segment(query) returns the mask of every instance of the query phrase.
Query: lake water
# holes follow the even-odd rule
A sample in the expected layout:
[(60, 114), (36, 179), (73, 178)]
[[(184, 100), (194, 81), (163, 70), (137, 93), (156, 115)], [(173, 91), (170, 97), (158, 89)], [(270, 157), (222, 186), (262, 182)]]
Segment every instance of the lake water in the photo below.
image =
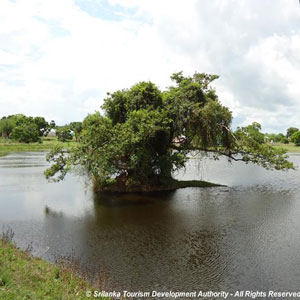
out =
[[(0, 158), (0, 229), (12, 228), (15, 233), (14, 240), (18, 246), (24, 249), (31, 243), (33, 249), (32, 254), (54, 262), (58, 257), (70, 254), (81, 259), (81, 265), (90, 279), (101, 278), (104, 290), (179, 291), (209, 290), (234, 292), (238, 290), (269, 291), (300, 291), (300, 170), (287, 172), (277, 171), (267, 171), (257, 166), (238, 163), (229, 164), (224, 158), (218, 161), (190, 159), (186, 171), (176, 174), (177, 178), (186, 179), (201, 179), (226, 185), (229, 187), (203, 188), (187, 188), (167, 193), (123, 195), (115, 195), (95, 197), (90, 186), (86, 184), (84, 178), (71, 174), (61, 183), (48, 183), (42, 174), (47, 166), (44, 153), (16, 153)], [(300, 167), (300, 155), (291, 155), (290, 160)]]

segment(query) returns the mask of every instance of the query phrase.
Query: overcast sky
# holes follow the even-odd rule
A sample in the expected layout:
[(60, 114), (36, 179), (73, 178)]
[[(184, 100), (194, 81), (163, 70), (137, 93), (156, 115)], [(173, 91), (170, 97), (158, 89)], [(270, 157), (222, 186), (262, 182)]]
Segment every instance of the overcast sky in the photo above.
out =
[(232, 110), (234, 117), (233, 127), (246, 125), (254, 121), (260, 122), (266, 132), (285, 132), (288, 127), (293, 126), (300, 127), (300, 5), (298, 0), (78, 0), (0, 0), (0, 116), (18, 113), (35, 116), (44, 116), (49, 122), (52, 118), (59, 124), (82, 120), (87, 114), (99, 109), (107, 92), (129, 87), (142, 80), (151, 80), (163, 89), (171, 84), (169, 78), (172, 73), (183, 70), (186, 75), (192, 75), (195, 71), (221, 75), (215, 86), (221, 102)]

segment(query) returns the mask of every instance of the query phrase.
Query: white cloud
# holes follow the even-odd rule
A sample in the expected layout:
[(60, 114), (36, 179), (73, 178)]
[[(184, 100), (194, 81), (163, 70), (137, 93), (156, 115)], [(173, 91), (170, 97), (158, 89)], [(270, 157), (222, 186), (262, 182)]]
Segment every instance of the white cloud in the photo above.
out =
[[(247, 57), (249, 63), (262, 67), (262, 76), (267, 80), (272, 77), (279, 81), (281, 85), (281, 87), (286, 89), (287, 98), (297, 102), (297, 99), (300, 99), (300, 90), (299, 86), (300, 70), (300, 38), (298, 34), (293, 34), (289, 36), (282, 36), (274, 35), (263, 40), (258, 44), (249, 50)], [(267, 88), (273, 88), (271, 86)]]
[[(238, 126), (251, 121), (260, 121), (265, 129), (278, 131), (290, 126), (300, 126), (297, 115), (300, 111), (300, 89), (297, 80), (300, 74), (299, 29), (300, 6), (297, 0), (258, 1), (240, 0), (223, 1), (219, 0), (202, 1), (190, 0), (186, 1), (124, 0), (93, 1), (93, 6), (83, 7), (88, 2), (67, 0), (24, 0), (16, 1), (2, 0), (0, 6), (0, 115), (12, 114), (18, 112), (33, 115), (42, 115), (49, 119), (55, 119), (59, 124), (82, 119), (87, 113), (99, 108), (107, 92), (128, 87), (141, 80), (152, 80), (162, 88), (170, 84), (169, 75), (176, 71), (182, 70), (187, 74), (191, 74), (195, 71), (214, 73), (221, 75), (216, 85), (221, 101), (233, 111)], [(112, 18), (101, 16), (103, 10), (111, 12)]]

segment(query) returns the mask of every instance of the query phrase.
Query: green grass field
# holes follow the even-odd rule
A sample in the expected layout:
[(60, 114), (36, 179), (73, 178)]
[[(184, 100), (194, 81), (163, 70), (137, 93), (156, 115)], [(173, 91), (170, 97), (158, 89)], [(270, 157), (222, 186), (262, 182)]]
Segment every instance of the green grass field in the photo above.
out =
[(279, 143), (275, 143), (273, 146), (276, 148), (284, 149), (285, 150), (289, 153), (300, 153), (300, 148), (299, 146), (295, 146), (295, 144), (291, 143), (287, 144)]
[[(47, 299), (51, 300), (56, 299), (91, 299), (85, 295), (87, 291), (93, 291), (93, 288), (84, 280), (70, 270), (51, 264), (41, 259), (32, 257), (29, 253), (19, 250), (10, 242), (0, 237), (0, 299), (12, 299), (16, 300), (21, 299)], [(99, 297), (98, 299), (109, 299), (107, 298)]]
[(66, 147), (76, 142), (72, 141), (63, 143), (58, 141), (56, 138), (52, 138), (48, 137), (47, 138), (43, 138), (42, 143), (32, 143), (28, 144), (24, 143), (20, 143), (12, 140), (1, 138), (0, 139), (0, 156), (3, 156), (9, 154), (7, 153), (16, 152), (23, 152), (40, 151), (44, 151), (52, 149), (56, 144), (60, 144), (65, 146)]

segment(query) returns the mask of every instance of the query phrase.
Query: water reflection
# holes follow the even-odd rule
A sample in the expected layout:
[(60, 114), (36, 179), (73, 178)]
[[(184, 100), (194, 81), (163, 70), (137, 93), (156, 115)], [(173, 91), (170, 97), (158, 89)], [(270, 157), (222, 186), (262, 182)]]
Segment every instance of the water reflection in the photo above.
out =
[[(218, 290), (233, 291), (246, 289), (261, 290), (298, 290), (300, 277), (300, 232), (299, 171), (283, 172), (269, 172), (255, 166), (238, 164), (229, 165), (226, 161), (201, 161), (201, 168), (195, 160), (190, 161), (186, 172), (177, 175), (185, 179), (201, 179), (229, 185), (231, 187), (205, 188), (187, 188), (171, 192), (148, 194), (108, 194), (94, 195), (91, 189), (84, 185), (84, 180), (72, 175), (67, 177), (66, 181), (58, 184), (48, 184), (42, 174), (46, 166), (43, 154), (17, 154), (0, 159), (0, 220), (0, 224), (6, 224), (12, 227), (16, 234), (15, 239), (19, 246), (25, 248), (32, 241), (33, 253), (53, 262), (58, 255), (63, 256), (73, 252), (82, 260), (82, 267), (87, 269), (90, 279), (100, 276), (105, 279), (105, 286), (112, 289), (155, 290)], [(44, 167), (24, 167), (23, 160), (32, 162)], [(291, 159), (299, 166), (300, 156), (292, 156)]]

